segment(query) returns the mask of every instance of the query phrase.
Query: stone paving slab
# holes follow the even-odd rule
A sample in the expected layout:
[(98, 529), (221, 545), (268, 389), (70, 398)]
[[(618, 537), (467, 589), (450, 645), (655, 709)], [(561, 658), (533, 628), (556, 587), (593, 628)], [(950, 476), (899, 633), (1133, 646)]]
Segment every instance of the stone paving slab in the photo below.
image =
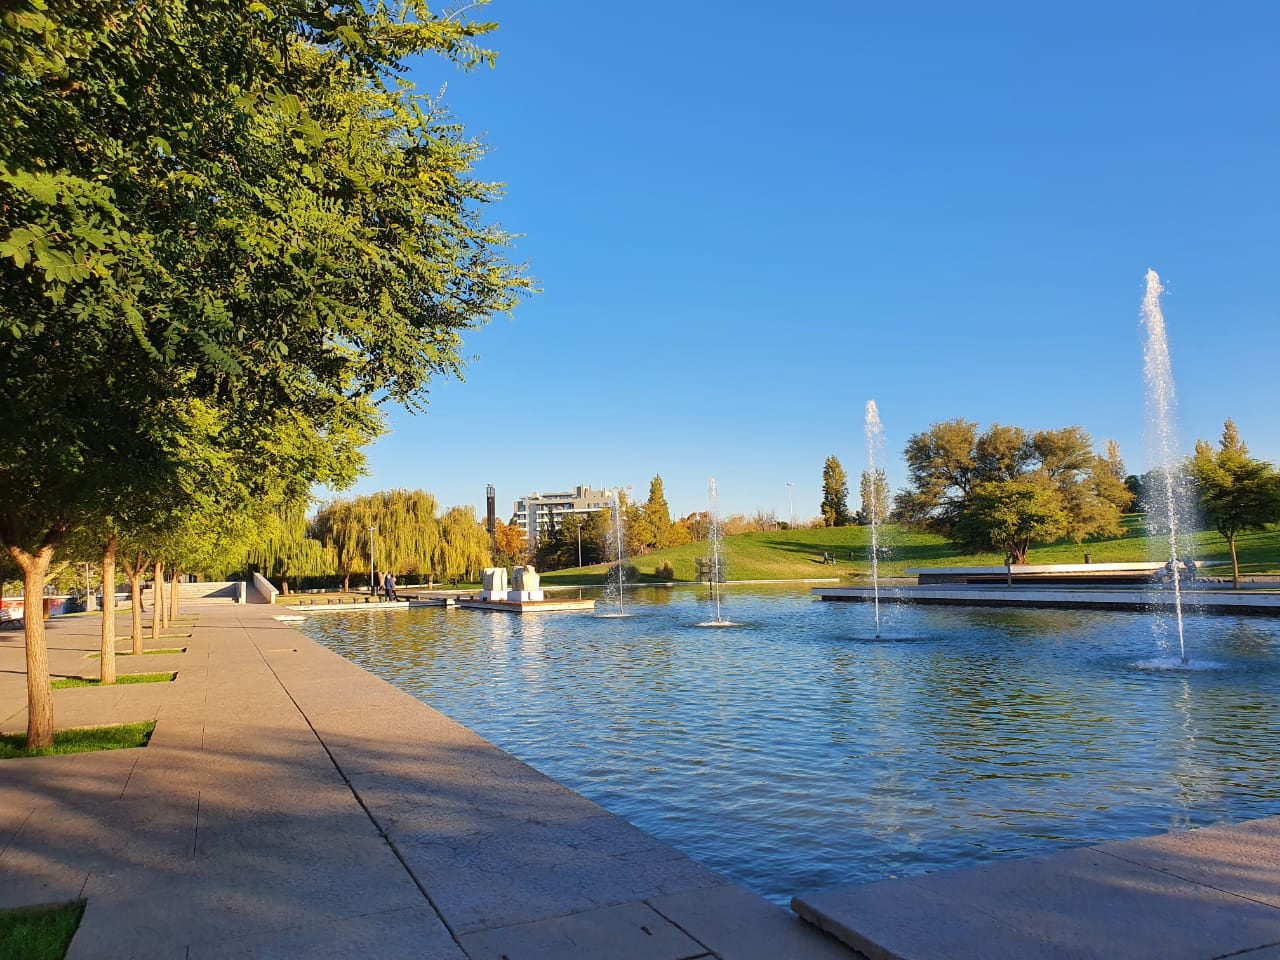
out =
[(464, 935), (459, 939), (471, 960), (596, 960), (607, 957), (611, 960), (691, 960), (713, 956), (708, 950), (646, 904), (626, 903), (525, 924)]
[(648, 904), (660, 914), (690, 934), (724, 960), (776, 960), (780, 958), (803, 957), (815, 960), (849, 960), (850, 952), (839, 943), (781, 907), (771, 904), (768, 909), (760, 909), (750, 893), (735, 885), (721, 885), (717, 887), (648, 899)]
[[(935, 960), (970, 955), (999, 960), (1077, 960), (1122, 957), (1132, 960), (1207, 960), (1280, 945), (1280, 908), (1135, 862), (1147, 841), (1138, 840), (909, 878), (859, 885), (793, 899), (795, 912), (875, 960)], [(1227, 856), (1239, 848), (1220, 841), (1226, 828), (1218, 828), (1218, 843), (1185, 843), (1155, 837), (1153, 853), (1169, 863), (1168, 848)], [(1241, 863), (1218, 864), (1216, 874), (1238, 876)], [(1276, 826), (1262, 828), (1269, 837)], [(1127, 856), (1112, 855), (1113, 846)]]

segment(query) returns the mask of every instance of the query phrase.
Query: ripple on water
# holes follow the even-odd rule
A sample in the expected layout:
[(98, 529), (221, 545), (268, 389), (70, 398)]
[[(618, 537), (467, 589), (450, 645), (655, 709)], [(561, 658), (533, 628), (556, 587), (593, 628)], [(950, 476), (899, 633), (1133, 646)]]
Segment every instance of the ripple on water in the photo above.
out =
[(1269, 621), (1189, 616), (1186, 623), (1189, 663), (1184, 667), (1141, 614), (1097, 612), (882, 606), (882, 638), (865, 604), (817, 604), (805, 592), (731, 588), (722, 595), (723, 618), (749, 626), (732, 631), (697, 628), (714, 617), (701, 590), (676, 588), (650, 600), (641, 588), (627, 598), (634, 613), (503, 615), (421, 608), (380, 619), (332, 613), (303, 624), (304, 632), (471, 728), (527, 762), (737, 881), (779, 901), (798, 891), (958, 866), (1186, 826), (1280, 813), (1280, 794), (1270, 774), (1274, 743), (1280, 742), (1280, 626)]

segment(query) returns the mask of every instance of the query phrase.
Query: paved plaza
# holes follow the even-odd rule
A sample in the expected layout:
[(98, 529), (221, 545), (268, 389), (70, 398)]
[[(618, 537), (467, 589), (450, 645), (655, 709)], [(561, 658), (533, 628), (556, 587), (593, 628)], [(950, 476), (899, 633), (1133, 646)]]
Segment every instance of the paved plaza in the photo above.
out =
[[(792, 907), (812, 924), (738, 886), (505, 753), (470, 731), (299, 634), (268, 605), (192, 604), (159, 642), (185, 652), (118, 659), (119, 672), (177, 671), (175, 682), (54, 691), (57, 728), (157, 720), (147, 748), (0, 763), (0, 909), (87, 900), (69, 958), (418, 958), (422, 960), (850, 960), (945, 960), (982, 957), (997, 960), (1212, 960), (1280, 960), (1280, 818), (1116, 843), (973, 868), (800, 895)], [(55, 676), (96, 674), (99, 619), (60, 617), (48, 622), (49, 663)], [(25, 675), (21, 632), (0, 632), (0, 732), (25, 731)]]
[[(449, 719), (305, 638), (265, 606), (215, 602), (189, 606), (160, 642), (186, 653), (119, 658), (119, 672), (178, 671), (175, 682), (54, 691), (56, 728), (157, 720), (155, 734), (146, 749), (5, 761), (0, 768), (0, 909), (86, 898), (88, 905), (68, 958), (417, 958), (421, 960), (519, 960), (741, 958), (849, 959), (851, 951), (787, 911), (750, 893), (510, 756)], [(52, 674), (95, 676), (99, 618), (60, 617), (47, 622)], [(0, 731), (25, 731), (25, 677), (21, 631), (0, 632)]]

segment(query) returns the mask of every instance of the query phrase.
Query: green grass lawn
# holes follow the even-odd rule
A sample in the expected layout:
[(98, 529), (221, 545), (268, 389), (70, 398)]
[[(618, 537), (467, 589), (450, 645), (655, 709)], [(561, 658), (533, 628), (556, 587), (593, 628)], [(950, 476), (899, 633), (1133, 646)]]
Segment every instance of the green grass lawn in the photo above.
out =
[[(870, 528), (854, 526), (750, 533), (724, 538), (721, 547), (729, 580), (783, 580), (831, 577), (853, 578), (870, 577)], [(891, 524), (879, 529), (882, 552), (880, 576), (904, 576), (907, 568), (925, 566), (970, 566), (1003, 565), (1003, 553), (967, 553), (936, 535), (914, 532)], [(1125, 517), (1125, 536), (1034, 547), (1028, 552), (1027, 563), (1082, 563), (1087, 552), (1094, 563), (1146, 561), (1167, 556), (1167, 546), (1157, 538), (1149, 538), (1138, 515)], [(657, 580), (655, 569), (670, 562), (677, 581), (693, 581), (696, 577), (695, 559), (706, 556), (710, 547), (704, 541), (626, 559), (640, 571), (640, 582)], [(1266, 531), (1244, 534), (1237, 538), (1241, 574), (1280, 573), (1280, 524)], [(1201, 572), (1207, 576), (1230, 576), (1230, 554), (1226, 542), (1215, 530), (1195, 533), (1193, 555), (1198, 562), (1222, 563)], [(545, 585), (603, 583), (608, 567), (607, 563), (583, 568), (543, 573), (542, 580)], [(835, 564), (823, 564), (823, 552), (835, 556)]]
[(83, 900), (60, 906), (0, 911), (0, 960), (62, 960), (81, 919), (85, 904)]
[[(155, 673), (125, 674), (118, 674), (115, 683), (119, 685), (130, 684), (169, 682), (176, 678), (176, 672), (157, 672)], [(63, 677), (52, 680), (51, 685), (53, 690), (98, 686), (102, 685), (99, 679), (82, 677)]]
[(154, 721), (140, 723), (66, 730), (54, 733), (54, 746), (48, 750), (27, 751), (25, 734), (0, 734), (0, 760), (49, 755), (59, 755), (141, 747), (148, 743), (155, 726)]

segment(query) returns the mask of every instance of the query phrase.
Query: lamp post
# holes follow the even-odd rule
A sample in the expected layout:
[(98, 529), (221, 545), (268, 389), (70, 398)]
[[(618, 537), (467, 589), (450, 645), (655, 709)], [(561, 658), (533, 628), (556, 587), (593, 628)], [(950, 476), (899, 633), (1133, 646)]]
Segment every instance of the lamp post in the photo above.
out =
[(377, 530), (377, 525), (370, 525), (368, 529), (370, 533), (370, 547), (371, 569), (370, 579), (371, 589), (371, 596), (376, 596), (377, 589), (376, 584), (375, 545), (375, 538)]
[(793, 483), (789, 481), (785, 483), (788, 489), (789, 507), (789, 519), (790, 527), (795, 528), (795, 518), (792, 491)]

